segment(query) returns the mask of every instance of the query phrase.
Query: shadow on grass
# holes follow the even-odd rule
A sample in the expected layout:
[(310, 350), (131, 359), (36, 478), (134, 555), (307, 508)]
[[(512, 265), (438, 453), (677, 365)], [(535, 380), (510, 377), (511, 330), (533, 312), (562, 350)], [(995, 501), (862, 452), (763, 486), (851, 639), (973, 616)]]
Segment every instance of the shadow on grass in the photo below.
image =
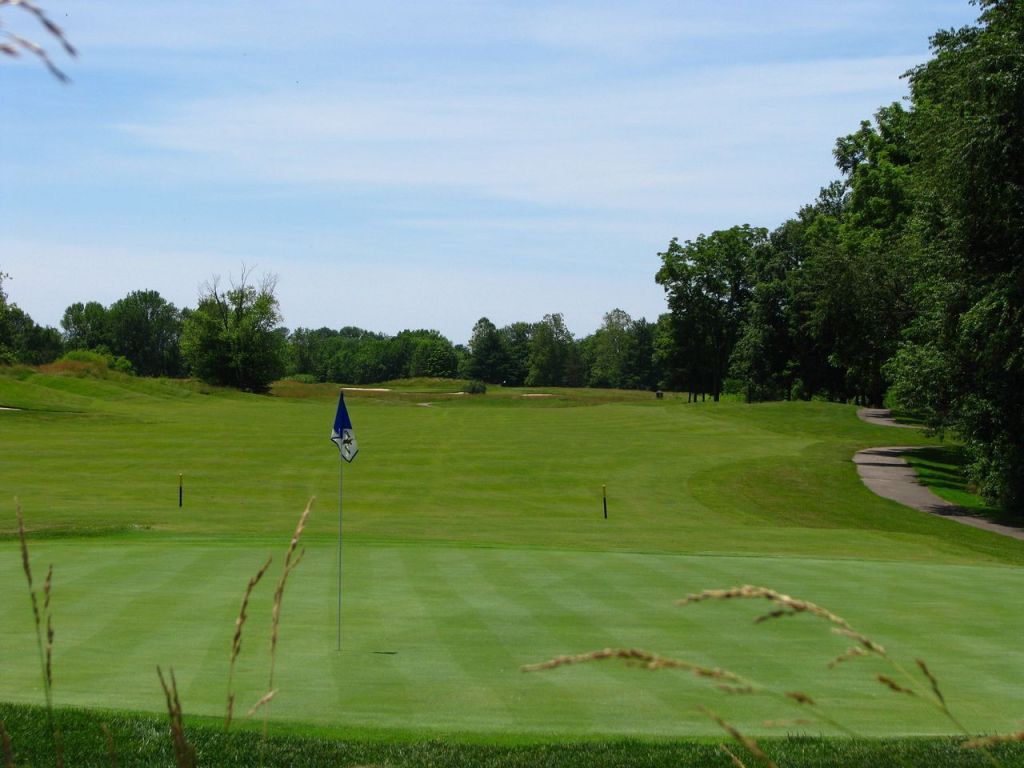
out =
[(967, 462), (963, 447), (946, 445), (920, 448), (903, 456), (917, 473), (921, 482), (941, 497), (961, 507), (967, 514), (1001, 524), (1016, 527), (1024, 526), (1024, 520), (988, 504), (977, 493), (966, 477), (965, 468)]

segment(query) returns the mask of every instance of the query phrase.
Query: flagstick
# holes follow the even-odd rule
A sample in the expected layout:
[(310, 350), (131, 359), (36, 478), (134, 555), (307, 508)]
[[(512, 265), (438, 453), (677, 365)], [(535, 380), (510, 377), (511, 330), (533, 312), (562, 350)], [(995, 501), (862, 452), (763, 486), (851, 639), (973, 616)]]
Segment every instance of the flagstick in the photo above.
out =
[(341, 629), (342, 589), (342, 502), (343, 460), (339, 451), (339, 515), (338, 538), (338, 569), (337, 592), (337, 649), (340, 653), (341, 643)]

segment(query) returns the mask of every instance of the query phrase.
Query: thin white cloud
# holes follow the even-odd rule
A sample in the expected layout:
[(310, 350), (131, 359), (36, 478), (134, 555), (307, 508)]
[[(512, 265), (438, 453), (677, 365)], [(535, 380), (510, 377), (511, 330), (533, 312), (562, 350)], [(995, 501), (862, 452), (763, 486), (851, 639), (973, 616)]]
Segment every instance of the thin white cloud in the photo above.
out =
[[(830, 145), (836, 135), (851, 130), (889, 95), (901, 91), (898, 75), (915, 62), (907, 56), (872, 59), (804, 62), (690, 72), (687, 77), (635, 84), (590, 85), (576, 90), (505, 92), (468, 80), (459, 89), (448, 83), (367, 87), (333, 82), (300, 93), (280, 92), (169, 105), (163, 115), (119, 127), (142, 144), (199, 158), (193, 168), (199, 179), (243, 177), (269, 183), (468, 188), (484, 195), (566, 206), (576, 205), (633, 210), (672, 202), (702, 178), (738, 163), (754, 176), (760, 170), (755, 156), (767, 147), (806, 147), (810, 139)], [(828, 106), (846, 110), (852, 102), (866, 105), (859, 114), (831, 115)]]

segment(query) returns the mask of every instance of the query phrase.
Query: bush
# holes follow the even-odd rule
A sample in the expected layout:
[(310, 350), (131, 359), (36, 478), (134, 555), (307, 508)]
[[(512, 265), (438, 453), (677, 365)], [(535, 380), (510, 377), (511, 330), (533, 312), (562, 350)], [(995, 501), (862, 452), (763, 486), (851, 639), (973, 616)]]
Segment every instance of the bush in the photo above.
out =
[(126, 374), (134, 374), (134, 369), (131, 362), (123, 356), (116, 356), (105, 351), (89, 350), (70, 350), (52, 365), (59, 369), (71, 372), (91, 373), (101, 376), (108, 371), (114, 371)]
[(474, 379), (467, 382), (462, 388), (462, 392), (473, 395), (480, 394), (485, 394), (487, 390), (487, 385), (483, 381)]

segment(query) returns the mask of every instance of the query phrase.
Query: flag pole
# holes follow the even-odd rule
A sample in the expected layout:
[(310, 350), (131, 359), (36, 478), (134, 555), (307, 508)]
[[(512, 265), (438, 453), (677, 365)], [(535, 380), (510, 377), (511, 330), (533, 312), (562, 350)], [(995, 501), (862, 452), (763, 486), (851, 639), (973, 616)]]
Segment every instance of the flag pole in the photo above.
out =
[(337, 645), (336, 650), (340, 652), (341, 646), (341, 622), (342, 600), (342, 503), (343, 477), (343, 460), (339, 451), (339, 470), (338, 541), (338, 565), (337, 588)]
[(358, 447), (344, 400), (344, 393), (342, 389), (339, 393), (338, 407), (331, 438), (339, 450), (338, 540), (337, 604), (337, 651), (341, 651), (342, 597), (342, 534), (343, 462), (351, 462), (358, 452)]

